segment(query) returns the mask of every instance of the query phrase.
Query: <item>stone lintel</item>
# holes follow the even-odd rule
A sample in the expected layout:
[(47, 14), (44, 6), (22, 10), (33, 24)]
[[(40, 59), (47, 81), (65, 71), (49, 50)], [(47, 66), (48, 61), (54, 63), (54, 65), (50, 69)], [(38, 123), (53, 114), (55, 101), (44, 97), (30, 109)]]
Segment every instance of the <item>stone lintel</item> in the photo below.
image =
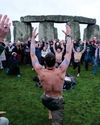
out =
[(22, 17), (19, 19), (23, 22), (29, 23), (34, 22), (48, 22), (61, 23), (65, 23), (73, 21), (73, 22), (76, 21), (74, 22), (79, 22), (81, 24), (90, 24), (91, 25), (96, 23), (96, 19), (89, 18), (80, 16), (73, 16), (59, 15), (47, 15), (43, 16), (45, 15), (37, 16), (33, 16), (30, 15)]

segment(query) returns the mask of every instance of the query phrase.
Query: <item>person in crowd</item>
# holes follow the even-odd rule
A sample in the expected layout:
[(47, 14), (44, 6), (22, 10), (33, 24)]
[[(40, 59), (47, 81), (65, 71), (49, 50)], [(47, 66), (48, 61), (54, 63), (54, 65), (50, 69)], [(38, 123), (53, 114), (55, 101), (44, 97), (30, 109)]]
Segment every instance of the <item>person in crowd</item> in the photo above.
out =
[(81, 64), (81, 59), (82, 55), (84, 52), (86, 48), (86, 41), (84, 41), (84, 49), (81, 51), (80, 47), (77, 47), (75, 51), (74, 47), (73, 46), (74, 58), (74, 62), (73, 67), (74, 69), (78, 68), (77, 75), (78, 78), (80, 76)]
[(9, 125), (9, 121), (8, 118), (7, 118), (3, 116), (6, 112), (4, 111), (0, 111), (0, 125)]
[(94, 42), (95, 41), (90, 41), (89, 48), (90, 48), (90, 52), (91, 62), (93, 66), (93, 74), (96, 74), (94, 73), (95, 71), (95, 55), (96, 45), (96, 41)]
[(41, 45), (40, 41), (35, 41), (35, 53), (37, 57), (40, 64), (41, 64), (41, 49), (42, 45)]
[(54, 53), (53, 44), (53, 40), (50, 40), (49, 43), (50, 47), (50, 51), (53, 53)]
[(31, 65), (30, 50), (30, 41), (26, 41), (24, 47), (24, 63), (30, 65)]
[(21, 41), (18, 40), (15, 45), (15, 49), (12, 51), (17, 53), (17, 57), (19, 61), (20, 65), (21, 64), (22, 56), (22, 50)]
[(0, 55), (0, 69), (5, 69), (6, 67), (6, 60), (5, 49), (5, 45), (3, 41), (1, 43), (0, 41), (0, 46), (2, 46), (2, 51)]
[(91, 62), (90, 49), (87, 45), (85, 52), (84, 57), (85, 68), (87, 72), (89, 68), (89, 65)]
[(49, 112), (49, 117), (51, 114), (52, 118), (52, 125), (63, 125), (64, 107), (64, 99), (62, 95), (63, 89), (63, 85), (66, 72), (66, 70), (68, 67), (70, 62), (71, 56), (73, 45), (72, 40), (71, 42), (71, 37), (69, 35), (71, 30), (70, 26), (67, 25), (66, 32), (66, 37), (68, 37), (68, 40), (66, 46), (66, 52), (65, 57), (63, 61), (59, 66), (58, 68), (55, 67), (56, 59), (54, 54), (50, 52), (46, 54), (45, 59), (46, 68), (44, 68), (40, 65), (38, 60), (35, 54), (35, 39), (37, 35), (36, 30), (37, 29), (33, 29), (31, 44), (30, 54), (31, 56), (32, 64), (39, 77), (39, 79), (41, 82), (42, 87), (44, 91), (44, 93), (42, 97), (42, 101), (43, 105), (47, 107), (51, 112)]
[(18, 57), (16, 52), (12, 52), (12, 54), (9, 59), (9, 62), (7, 67), (6, 72), (8, 75), (17, 75), (15, 76), (20, 77), (20, 69)]
[(44, 68), (45, 66), (45, 56), (46, 56), (49, 51), (50, 53), (50, 48), (48, 44), (48, 43), (45, 42), (41, 51), (41, 63)]
[[(56, 43), (56, 41), (54, 39), (53, 50), (54, 50), (54, 53), (56, 57), (56, 64), (55, 64), (57, 68), (62, 63), (62, 59), (63, 59), (63, 53), (64, 53), (64, 45), (63, 45), (63, 42), (60, 43), (60, 42), (58, 42)], [(57, 44), (55, 48), (55, 44)], [(57, 44), (58, 43), (58, 44)]]
[(95, 76), (96, 74), (98, 65), (99, 67), (100, 65), (100, 41), (96, 44), (95, 57), (94, 70), (93, 74), (94, 73)]

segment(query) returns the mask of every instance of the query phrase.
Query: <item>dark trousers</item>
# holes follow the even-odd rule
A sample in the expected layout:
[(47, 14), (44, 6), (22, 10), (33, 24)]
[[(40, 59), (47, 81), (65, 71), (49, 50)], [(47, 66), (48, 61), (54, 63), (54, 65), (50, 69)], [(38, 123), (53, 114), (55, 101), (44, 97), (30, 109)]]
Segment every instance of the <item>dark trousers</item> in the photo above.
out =
[(2, 65), (4, 69), (7, 67), (7, 61), (2, 61)]
[(88, 72), (90, 60), (86, 60), (85, 63), (85, 68)]
[(77, 67), (78, 73), (80, 73), (81, 67), (81, 66), (80, 62), (74, 62), (73, 65), (73, 69), (76, 69)]
[(20, 67), (18, 65), (17, 67), (9, 68), (7, 68), (6, 73), (9, 75), (20, 75)]

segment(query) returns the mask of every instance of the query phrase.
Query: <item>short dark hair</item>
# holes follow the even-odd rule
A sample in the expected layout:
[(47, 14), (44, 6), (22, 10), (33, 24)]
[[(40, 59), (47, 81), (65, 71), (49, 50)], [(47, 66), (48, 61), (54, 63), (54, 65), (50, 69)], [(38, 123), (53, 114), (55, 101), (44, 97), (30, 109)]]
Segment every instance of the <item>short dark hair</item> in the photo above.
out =
[(55, 64), (56, 60), (55, 55), (51, 52), (49, 52), (45, 57), (45, 62), (47, 67), (53, 67)]
[(59, 45), (56, 49), (56, 50), (59, 49), (62, 51), (61, 45), (60, 47)]

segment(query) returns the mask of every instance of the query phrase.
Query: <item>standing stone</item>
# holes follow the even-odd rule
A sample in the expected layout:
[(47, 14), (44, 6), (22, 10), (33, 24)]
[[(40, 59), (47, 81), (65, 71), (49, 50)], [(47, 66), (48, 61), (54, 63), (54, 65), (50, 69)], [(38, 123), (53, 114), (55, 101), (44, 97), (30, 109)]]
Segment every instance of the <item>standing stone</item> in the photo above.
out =
[(19, 40), (24, 42), (25, 41), (30, 37), (31, 37), (32, 32), (32, 28), (30, 23), (25, 23), (17, 21), (13, 21), (14, 31), (13, 29), (14, 37), (14, 41), (18, 41)]
[(54, 39), (58, 39), (58, 35), (57, 28), (54, 27)]
[(42, 41), (40, 40), (49, 41), (54, 39), (54, 34), (55, 32), (54, 27), (54, 23), (50, 22), (43, 22), (39, 24), (39, 40)]
[(100, 30), (99, 28), (98, 36), (99, 42), (100, 40)]
[(76, 41), (80, 39), (80, 26), (78, 22), (70, 22), (71, 27), (72, 31), (72, 39), (76, 40)]
[(9, 28), (9, 31), (5, 39), (6, 39), (6, 41), (10, 42), (11, 40), (11, 30)]
[(99, 26), (97, 25), (88, 25), (87, 28), (84, 29), (84, 35), (83, 39), (86, 40), (90, 40), (94, 37), (97, 37), (97, 40), (100, 36), (99, 35)]

